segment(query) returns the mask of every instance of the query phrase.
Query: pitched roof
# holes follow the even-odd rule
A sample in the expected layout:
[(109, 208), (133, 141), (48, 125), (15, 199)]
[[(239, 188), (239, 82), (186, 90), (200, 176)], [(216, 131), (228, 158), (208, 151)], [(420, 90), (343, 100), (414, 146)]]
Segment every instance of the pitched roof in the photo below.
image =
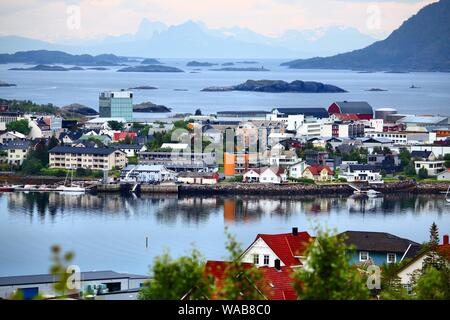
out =
[(329, 166), (325, 165), (310, 165), (304, 170), (308, 169), (314, 175), (319, 175), (323, 169), (327, 170), (327, 174), (332, 176), (333, 172)]
[(342, 101), (338, 102), (334, 102), (339, 108), (342, 114), (362, 114), (373, 115), (373, 110), (372, 108), (367, 102), (363, 101)]
[(23, 149), (21, 150), (29, 149), (31, 146), (31, 141), (27, 140), (11, 140), (13, 141), (9, 141), (3, 145), (2, 149), (5, 150)]
[(359, 171), (363, 171), (363, 170), (375, 172), (379, 172), (380, 170), (380, 168), (378, 166), (365, 164), (349, 164), (349, 166), (350, 172)]
[(411, 158), (423, 158), (425, 159), (429, 157), (432, 153), (432, 151), (425, 151), (427, 150), (421, 151), (417, 150), (415, 151), (411, 151)]
[(118, 151), (117, 149), (109, 148), (100, 148), (78, 147), (62, 146), (58, 146), (48, 151), (51, 153), (72, 153), (83, 154), (104, 155), (108, 155), (116, 151)]
[[(283, 267), (279, 270), (273, 267), (262, 267), (257, 269), (261, 272), (262, 279), (256, 284), (256, 288), (260, 291), (263, 296), (269, 300), (296, 300), (297, 296), (293, 284), (292, 274), (293, 270), (289, 267)], [(226, 270), (230, 263), (225, 261), (207, 261), (205, 268), (205, 275), (213, 277), (217, 288), (221, 289), (226, 276)], [(250, 268), (254, 265), (250, 263), (241, 263), (244, 268)]]
[(358, 116), (359, 115), (346, 113), (342, 113), (340, 114), (335, 114), (335, 117), (340, 120), (345, 121), (355, 121), (360, 120)]
[(347, 231), (340, 234), (346, 237), (345, 244), (355, 246), (357, 250), (361, 250), (382, 252), (405, 253), (405, 252), (411, 244), (411, 248), (408, 250), (407, 257), (414, 257), (420, 248), (420, 244), (417, 243), (408, 239), (401, 238), (392, 234), (381, 232), (355, 231)]
[(292, 233), (276, 234), (258, 234), (256, 237), (254, 242), (260, 238), (267, 244), (283, 263), (287, 266), (295, 266), (302, 265), (301, 261), (297, 257), (303, 255), (306, 249), (312, 238), (308, 232), (300, 232), (295, 237)]
[(328, 118), (329, 114), (325, 108), (277, 108), (273, 109), (276, 110), (280, 113), (286, 115), (298, 115), (302, 114), (306, 117), (309, 116), (319, 118)]

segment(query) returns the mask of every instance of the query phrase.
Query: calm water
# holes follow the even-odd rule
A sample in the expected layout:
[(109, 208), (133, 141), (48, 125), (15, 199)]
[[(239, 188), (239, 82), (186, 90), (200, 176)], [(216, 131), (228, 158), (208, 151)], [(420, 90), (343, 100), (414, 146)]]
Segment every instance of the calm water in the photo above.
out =
[[(135, 90), (135, 102), (150, 101), (173, 108), (173, 112), (192, 112), (199, 107), (205, 113), (234, 109), (262, 109), (269, 110), (275, 107), (328, 107), (333, 101), (346, 100), (366, 100), (374, 107), (395, 107), (402, 113), (431, 114), (450, 115), (450, 73), (360, 73), (352, 71), (314, 70), (292, 70), (279, 66), (282, 60), (259, 60), (257, 65), (236, 64), (235, 67), (258, 67), (263, 66), (271, 72), (223, 72), (213, 71), (203, 68), (197, 73), (190, 73), (197, 68), (186, 67), (187, 60), (176, 59), (163, 61), (168, 65), (175, 66), (187, 71), (183, 73), (116, 73), (117, 67), (106, 71), (81, 71), (59, 72), (25, 71), (8, 71), (10, 67), (24, 65), (0, 65), (0, 80), (17, 84), (17, 87), (0, 88), (0, 98), (28, 99), (41, 103), (51, 103), (61, 106), (76, 102), (98, 109), (98, 92), (105, 90), (127, 88), (145, 85), (156, 86), (159, 90)], [(231, 92), (200, 92), (204, 87), (240, 84), (248, 79), (267, 79), (288, 81), (299, 80), (317, 81), (336, 85), (346, 89), (349, 93), (329, 94)], [(381, 88), (389, 91), (379, 92), (367, 92), (372, 88)], [(208, 61), (222, 63), (226, 60), (208, 59)], [(409, 89), (412, 83), (421, 89)], [(188, 91), (174, 91), (180, 89)]]
[[(202, 198), (169, 196), (157, 197), (153, 196), (125, 197), (118, 195), (94, 195), (76, 196), (53, 194), (34, 194), (15, 193), (0, 195), (0, 276), (48, 272), (50, 245), (59, 244), (66, 250), (76, 251), (76, 262), (84, 270), (112, 270), (124, 272), (146, 273), (153, 258), (167, 248), (176, 256), (187, 252), (193, 242), (207, 259), (222, 259), (226, 257), (224, 246), (224, 229), (227, 225), (230, 230), (244, 246), (250, 245), (257, 233), (276, 233), (289, 232), (294, 225), (313, 234), (314, 226), (318, 225), (336, 228), (340, 231), (353, 230), (385, 231), (420, 242), (427, 241), (429, 227), (434, 220), (443, 234), (450, 231), (450, 207), (445, 201), (443, 196), (424, 196), (402, 195), (364, 201), (344, 198), (302, 198), (220, 197)], [(145, 248), (145, 239), (149, 236), (149, 247)]]

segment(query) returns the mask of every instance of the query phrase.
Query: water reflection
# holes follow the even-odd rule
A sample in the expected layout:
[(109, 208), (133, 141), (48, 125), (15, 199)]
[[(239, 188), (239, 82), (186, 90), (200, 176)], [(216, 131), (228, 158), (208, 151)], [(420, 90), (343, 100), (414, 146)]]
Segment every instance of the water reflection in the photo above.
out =
[(13, 215), (27, 215), (43, 220), (47, 219), (54, 220), (56, 216), (73, 215), (92, 215), (117, 216), (123, 218), (152, 215), (160, 224), (174, 224), (179, 220), (184, 223), (195, 224), (200, 224), (206, 221), (213, 215), (223, 215), (224, 223), (245, 223), (258, 221), (264, 217), (279, 217), (287, 219), (293, 215), (303, 214), (310, 217), (321, 216), (333, 213), (347, 212), (351, 215), (371, 214), (394, 215), (403, 215), (410, 211), (415, 215), (420, 215), (432, 212), (441, 214), (449, 211), (449, 207), (441, 196), (404, 194), (394, 195), (388, 195), (382, 198), (366, 199), (359, 199), (343, 197), (319, 197), (309, 196), (263, 197), (249, 196), (227, 197), (179, 197), (175, 195), (145, 195), (137, 196), (133, 195), (107, 194), (75, 196), (52, 193), (11, 193), (0, 197), (6, 198), (8, 214)]

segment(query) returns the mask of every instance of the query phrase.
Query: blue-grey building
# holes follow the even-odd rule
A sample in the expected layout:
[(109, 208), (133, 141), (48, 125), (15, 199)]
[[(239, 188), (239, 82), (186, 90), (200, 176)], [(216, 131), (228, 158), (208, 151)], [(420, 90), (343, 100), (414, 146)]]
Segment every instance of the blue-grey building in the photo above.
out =
[(101, 118), (123, 118), (127, 121), (132, 121), (133, 117), (133, 93), (130, 91), (120, 90), (122, 91), (106, 91), (101, 93), (99, 97), (99, 113)]
[(397, 263), (402, 261), (406, 258), (412, 258), (416, 256), (420, 248), (420, 244), (413, 241), (396, 236), (388, 233), (380, 232), (354, 231), (347, 231), (340, 234), (340, 235), (345, 237), (346, 244), (353, 247), (355, 251), (351, 251), (351, 263), (362, 263), (370, 261), (377, 265), (382, 265), (386, 263)]

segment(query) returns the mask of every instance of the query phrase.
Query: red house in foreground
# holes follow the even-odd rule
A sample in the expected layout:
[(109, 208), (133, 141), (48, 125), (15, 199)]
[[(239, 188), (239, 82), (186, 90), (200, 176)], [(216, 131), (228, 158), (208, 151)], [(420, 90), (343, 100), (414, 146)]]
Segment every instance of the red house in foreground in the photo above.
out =
[(361, 101), (344, 101), (340, 102), (335, 102), (330, 105), (327, 112), (331, 115), (334, 114), (346, 114), (347, 116), (352, 115), (356, 115), (359, 120), (369, 120), (373, 119), (373, 110), (371, 106), (367, 102)]

